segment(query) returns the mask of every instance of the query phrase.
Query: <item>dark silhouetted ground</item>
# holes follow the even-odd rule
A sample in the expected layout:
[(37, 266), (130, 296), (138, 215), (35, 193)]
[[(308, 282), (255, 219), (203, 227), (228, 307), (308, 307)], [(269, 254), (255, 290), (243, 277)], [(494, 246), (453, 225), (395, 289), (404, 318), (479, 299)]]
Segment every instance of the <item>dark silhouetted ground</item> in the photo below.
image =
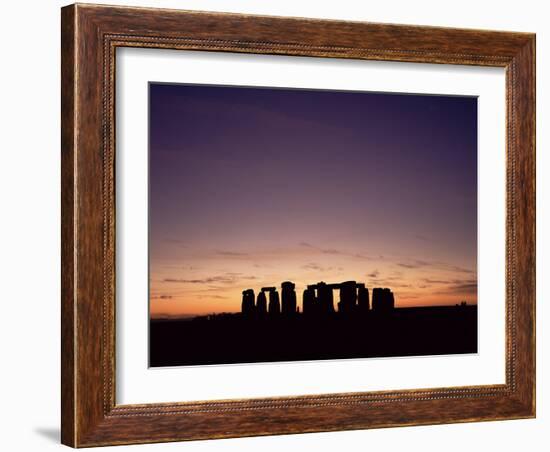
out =
[(150, 320), (150, 367), (173, 366), (332, 359), (431, 355), (477, 353), (477, 306), (469, 306), (398, 308), (391, 313), (382, 314), (370, 311), (366, 314), (347, 317), (337, 314), (327, 318), (308, 318), (299, 313), (292, 318), (258, 319), (247, 319), (238, 314), (178, 320)]

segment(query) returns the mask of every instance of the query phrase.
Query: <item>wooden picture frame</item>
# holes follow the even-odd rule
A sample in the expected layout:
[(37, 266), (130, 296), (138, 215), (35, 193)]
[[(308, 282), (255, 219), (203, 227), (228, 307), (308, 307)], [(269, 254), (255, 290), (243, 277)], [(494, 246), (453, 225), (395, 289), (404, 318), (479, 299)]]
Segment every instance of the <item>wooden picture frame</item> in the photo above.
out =
[[(62, 8), (62, 373), (62, 443), (77, 447), (187, 440), (461, 422), (527, 418), (535, 417), (535, 34), (241, 15), (140, 8), (114, 7), (76, 4)], [(117, 47), (138, 47), (287, 55), (501, 67), (506, 69), (506, 384), (498, 385), (317, 395), (310, 396), (136, 405), (116, 405), (115, 400), (115, 134), (114, 82)]]

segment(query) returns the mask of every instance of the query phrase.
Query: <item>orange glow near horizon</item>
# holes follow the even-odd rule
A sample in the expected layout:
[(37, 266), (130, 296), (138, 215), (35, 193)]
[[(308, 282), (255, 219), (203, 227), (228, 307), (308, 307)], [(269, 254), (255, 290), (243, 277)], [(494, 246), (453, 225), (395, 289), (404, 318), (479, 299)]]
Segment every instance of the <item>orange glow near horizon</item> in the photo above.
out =
[[(397, 307), (452, 305), (465, 301), (469, 304), (477, 304), (477, 280), (475, 269), (464, 265), (444, 262), (402, 258), (377, 257), (330, 248), (321, 248), (303, 243), (290, 248), (252, 253), (246, 250), (229, 250), (198, 253), (183, 247), (172, 241), (164, 244), (172, 258), (159, 259), (151, 262), (151, 280), (150, 313), (152, 318), (176, 317), (240, 311), (243, 290), (253, 288), (256, 296), (262, 286), (277, 286), (280, 292), (280, 283), (289, 280), (295, 282), (298, 304), (301, 309), (302, 293), (306, 286), (320, 281), (337, 282), (352, 280), (365, 283), (371, 296), (373, 287), (388, 287), (394, 291)], [(335, 305), (338, 300), (338, 291), (334, 291)]]
[[(354, 280), (369, 288), (388, 287), (394, 292), (396, 307), (477, 303), (477, 97), (318, 90), (299, 90), (200, 85), (149, 84), (150, 89), (149, 142), (149, 182), (150, 316), (157, 318), (240, 311), (243, 290), (252, 288), (256, 295), (262, 286), (280, 286), (283, 281), (294, 281), (300, 308), (304, 286), (322, 281), (333, 283)], [(340, 296), (334, 291), (335, 305)]]

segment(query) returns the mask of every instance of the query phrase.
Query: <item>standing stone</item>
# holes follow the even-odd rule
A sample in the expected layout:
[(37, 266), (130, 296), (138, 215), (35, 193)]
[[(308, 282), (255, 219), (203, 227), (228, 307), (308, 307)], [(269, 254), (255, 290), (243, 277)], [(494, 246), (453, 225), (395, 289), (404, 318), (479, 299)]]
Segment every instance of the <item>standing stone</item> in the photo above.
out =
[(273, 288), (274, 289), (269, 291), (269, 304), (268, 311), (270, 316), (275, 317), (279, 315), (281, 310), (280, 304), (279, 293), (275, 290), (277, 289)]
[(304, 290), (303, 295), (303, 311), (304, 315), (312, 315), (315, 313), (316, 307), (315, 293), (314, 289), (308, 288)]
[(358, 307), (360, 312), (366, 312), (370, 310), (369, 295), (368, 288), (366, 288), (364, 284), (358, 284)]
[(377, 311), (378, 312), (383, 311), (383, 307), (384, 303), (383, 297), (384, 297), (382, 288), (373, 288), (372, 293), (372, 307), (373, 311)]
[(267, 303), (266, 296), (264, 291), (260, 291), (257, 297), (256, 310), (257, 315), (260, 317), (265, 317), (267, 313)]
[(391, 292), (389, 288), (384, 288), (383, 291), (383, 310), (386, 312), (391, 311), (392, 307), (392, 303), (391, 300), (392, 296)]
[(317, 285), (318, 297), (317, 295), (319, 310), (320, 313), (325, 315), (334, 313), (334, 309), (333, 296), (332, 288), (324, 282), (319, 282)]
[(282, 283), (281, 288), (282, 286), (282, 314), (288, 316), (294, 315), (296, 312), (296, 305), (297, 305), (296, 301), (295, 284), (289, 281), (287, 281)]
[(388, 308), (391, 310), (395, 309), (395, 300), (394, 296), (393, 291), (390, 290), (389, 293), (389, 303)]
[(355, 312), (357, 299), (356, 282), (355, 281), (347, 281), (340, 284), (340, 295), (339, 312), (346, 313), (351, 313)]
[(395, 301), (393, 292), (388, 288), (374, 288), (373, 291), (373, 310), (380, 312), (389, 312), (393, 311), (395, 305)]
[(241, 309), (243, 316), (248, 317), (253, 316), (255, 309), (255, 302), (254, 291), (251, 289), (247, 289), (242, 292), (243, 297), (242, 298), (242, 305)]

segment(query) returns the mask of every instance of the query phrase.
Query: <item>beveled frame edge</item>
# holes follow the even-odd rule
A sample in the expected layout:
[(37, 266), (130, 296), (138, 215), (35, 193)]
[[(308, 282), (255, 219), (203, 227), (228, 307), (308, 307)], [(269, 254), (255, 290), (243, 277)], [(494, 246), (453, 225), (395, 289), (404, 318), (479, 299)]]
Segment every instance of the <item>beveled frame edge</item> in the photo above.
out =
[[(365, 23), (76, 4), (62, 8), (62, 344), (61, 384), (62, 388), (62, 443), (75, 447), (308, 432), (535, 417), (535, 34)], [(119, 406), (115, 404), (115, 285), (114, 246), (115, 222), (114, 199), (114, 98), (115, 50), (122, 46), (256, 53), (505, 67), (506, 73), (507, 136), (506, 293), (506, 384), (500, 385), (217, 401)]]

